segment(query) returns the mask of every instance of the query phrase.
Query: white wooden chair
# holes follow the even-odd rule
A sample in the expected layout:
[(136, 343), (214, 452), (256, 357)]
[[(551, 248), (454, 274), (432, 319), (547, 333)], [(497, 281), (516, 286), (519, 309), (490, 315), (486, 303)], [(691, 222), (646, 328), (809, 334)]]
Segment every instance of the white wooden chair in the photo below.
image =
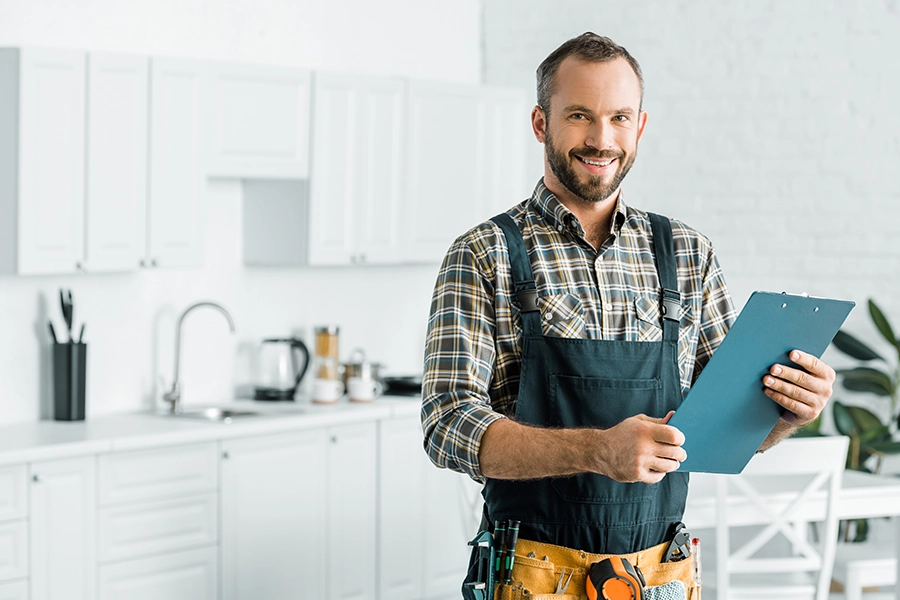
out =
[[(808, 598), (812, 600), (826, 600), (828, 596), (838, 533), (836, 507), (847, 451), (848, 437), (832, 437), (787, 439), (766, 452), (755, 456), (740, 475), (721, 475), (716, 477), (717, 524), (716, 529), (716, 600)], [(736, 524), (729, 514), (752, 509), (764, 516), (766, 524), (748, 533), (750, 540), (732, 545)], [(810, 542), (808, 523), (817, 523), (817, 542)], [(825, 519), (811, 515), (821, 514), (824, 507)]]

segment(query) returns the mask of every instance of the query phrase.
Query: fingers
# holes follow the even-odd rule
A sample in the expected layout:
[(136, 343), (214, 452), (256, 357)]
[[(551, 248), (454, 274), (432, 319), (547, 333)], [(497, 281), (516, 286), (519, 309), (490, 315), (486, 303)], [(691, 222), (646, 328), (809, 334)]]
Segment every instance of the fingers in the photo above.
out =
[(603, 473), (618, 481), (630, 482), (657, 483), (665, 474), (677, 470), (687, 455), (681, 446), (684, 442), (684, 436), (678, 429), (662, 423), (671, 417), (671, 413), (662, 419), (639, 415), (625, 420), (607, 431), (610, 436), (608, 448), (611, 454), (607, 457), (609, 470)]
[(832, 388), (835, 378), (834, 370), (816, 357), (798, 350), (790, 352), (790, 359), (802, 369), (798, 369), (782, 365), (773, 365), (763, 380), (765, 394), (786, 409), (785, 420), (794, 425), (803, 425), (812, 421), (818, 416), (832, 394)]

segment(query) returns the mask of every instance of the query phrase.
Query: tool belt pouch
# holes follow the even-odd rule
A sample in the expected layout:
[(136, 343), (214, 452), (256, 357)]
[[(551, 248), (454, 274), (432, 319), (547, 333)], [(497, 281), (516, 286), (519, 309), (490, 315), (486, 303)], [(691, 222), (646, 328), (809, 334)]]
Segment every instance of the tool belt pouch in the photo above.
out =
[[(493, 600), (587, 600), (586, 579), (590, 564), (610, 555), (587, 555), (561, 547), (519, 540), (512, 574), (512, 581), (507, 584), (495, 584)], [(660, 562), (665, 544), (643, 552), (625, 556), (640, 568), (646, 583), (645, 600), (700, 600), (700, 586), (695, 584), (693, 578), (693, 556), (680, 561), (664, 563)], [(571, 581), (564, 593), (554, 593), (564, 569), (574, 571)], [(534, 558), (526, 556), (532, 550), (536, 553)], [(547, 554), (547, 562), (541, 559)], [(468, 600), (473, 596), (463, 596)]]

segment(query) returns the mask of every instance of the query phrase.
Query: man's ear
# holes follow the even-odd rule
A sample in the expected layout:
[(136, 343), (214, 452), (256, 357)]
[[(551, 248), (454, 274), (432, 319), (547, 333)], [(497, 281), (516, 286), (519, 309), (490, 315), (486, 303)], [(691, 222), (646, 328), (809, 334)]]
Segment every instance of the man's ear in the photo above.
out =
[(640, 141), (642, 136), (648, 119), (648, 115), (646, 111), (641, 111), (639, 117), (638, 141)]
[(543, 109), (539, 106), (535, 106), (532, 111), (531, 118), (533, 132), (537, 141), (543, 144), (545, 141), (547, 122), (546, 121), (546, 115)]

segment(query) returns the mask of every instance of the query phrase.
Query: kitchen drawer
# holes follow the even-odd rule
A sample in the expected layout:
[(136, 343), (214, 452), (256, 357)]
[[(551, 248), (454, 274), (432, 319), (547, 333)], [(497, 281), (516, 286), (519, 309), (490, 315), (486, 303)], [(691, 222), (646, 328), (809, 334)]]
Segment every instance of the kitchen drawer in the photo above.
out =
[(0, 524), (0, 581), (28, 576), (28, 528), (27, 521), (21, 521)]
[(27, 580), (19, 580), (10, 582), (0, 583), (0, 600), (29, 600), (29, 590)]
[(157, 449), (107, 454), (99, 457), (99, 488), (98, 501), (101, 506), (111, 506), (125, 503), (148, 501), (197, 493), (218, 491), (218, 459), (216, 442), (205, 443)]
[(98, 557), (101, 563), (216, 543), (218, 523), (218, 494), (205, 494), (198, 496), (130, 506), (102, 509), (99, 513)]
[(102, 566), (99, 570), (99, 600), (139, 600), (154, 599), (177, 600), (218, 600), (218, 547), (211, 546), (188, 551), (169, 554)]
[(19, 519), (27, 516), (26, 487), (27, 473), (25, 464), (0, 469), (0, 521)]

